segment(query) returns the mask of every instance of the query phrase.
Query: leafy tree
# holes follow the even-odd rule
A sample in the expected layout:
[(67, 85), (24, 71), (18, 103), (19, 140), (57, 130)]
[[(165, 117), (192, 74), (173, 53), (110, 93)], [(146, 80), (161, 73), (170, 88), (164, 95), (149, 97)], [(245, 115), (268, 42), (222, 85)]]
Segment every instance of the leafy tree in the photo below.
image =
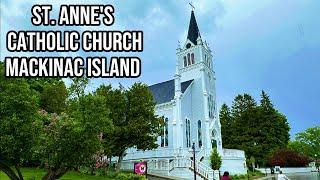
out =
[[(43, 179), (49, 180), (57, 179), (64, 175), (68, 171), (72, 169), (77, 168), (83, 165), (90, 166), (94, 164), (95, 158), (94, 159), (95, 154), (103, 150), (102, 147), (101, 133), (106, 133), (112, 129), (112, 125), (108, 115), (109, 112), (106, 106), (104, 97), (102, 96), (89, 94), (85, 96), (84, 91), (85, 86), (80, 86), (77, 84), (72, 84), (72, 87), (82, 87), (76, 89), (76, 94), (77, 96), (69, 100), (67, 114), (62, 114), (59, 116), (52, 114), (48, 117), (50, 123), (46, 125), (43, 131), (39, 148), (43, 163), (46, 164), (48, 170)], [(75, 80), (73, 83), (78, 83), (81, 81)]]
[(72, 82), (69, 88), (69, 95), (73, 98), (80, 98), (80, 97), (85, 95), (85, 90), (89, 83), (89, 79), (85, 77), (80, 77), (82, 78), (74, 78), (73, 77)]
[(231, 113), (232, 111), (232, 117), (234, 118), (234, 122), (233, 129), (235, 135), (233, 139), (234, 139), (234, 144), (231, 145), (232, 148), (236, 148), (244, 150), (246, 153), (247, 157), (251, 157), (252, 156), (256, 158), (258, 155), (260, 149), (258, 149), (257, 142), (256, 132), (258, 131), (257, 116), (257, 105), (255, 101), (251, 96), (247, 94), (242, 94), (244, 95), (238, 95), (235, 99), (233, 103)]
[[(103, 85), (99, 87), (95, 93), (98, 95), (105, 97), (105, 103), (108, 109), (110, 109), (109, 116), (112, 121), (114, 126), (114, 130), (104, 134), (103, 136), (104, 142), (104, 149), (105, 153), (108, 157), (117, 156), (122, 153), (121, 152), (119, 148), (117, 148), (116, 140), (117, 141), (116, 135), (121, 137), (121, 133), (124, 132), (125, 124), (126, 101), (124, 94), (123, 89), (112, 89), (112, 85), (106, 86)], [(122, 138), (124, 138), (126, 134), (122, 134)]]
[(261, 146), (261, 150), (265, 152), (259, 157), (258, 162), (265, 164), (264, 162), (267, 158), (269, 154), (278, 149), (281, 149), (286, 147), (288, 143), (289, 139), (289, 131), (290, 129), (286, 117), (277, 111), (271, 101), (268, 95), (262, 90), (260, 105), (258, 111), (258, 131), (256, 135), (257, 139), (257, 143)]
[(320, 146), (320, 137), (319, 139), (320, 133), (320, 126), (315, 126), (317, 127), (310, 128), (306, 130), (303, 132), (297, 134), (295, 140), (290, 142), (289, 141), (288, 148), (289, 149), (297, 153), (299, 153), (314, 160), (316, 164), (316, 167), (319, 168), (320, 160), (319, 162), (320, 152), (319, 153)]
[(252, 155), (249, 160), (248, 158), (247, 160), (247, 164), (251, 164), (252, 171), (254, 172), (255, 168), (255, 165), (256, 161), (254, 157)]
[(220, 121), (221, 125), (221, 129), (222, 141), (224, 145), (225, 148), (232, 148), (234, 143), (233, 128), (234, 123), (232, 122), (233, 120), (231, 116), (230, 108), (226, 105), (228, 104), (223, 104), (220, 111), (219, 116)]
[(31, 89), (35, 90), (40, 100), (39, 102), (40, 108), (50, 113), (58, 113), (58, 114), (64, 111), (66, 107), (66, 99), (68, 95), (67, 93), (68, 93), (64, 83), (61, 78), (29, 78), (25, 80), (29, 83)]
[(64, 82), (62, 80), (61, 78), (44, 78), (40, 77), (42, 78), (27, 78), (26, 80), (29, 84), (31, 89), (32, 89), (36, 91), (40, 94), (42, 93), (45, 87), (45, 86), (49, 85), (53, 86), (58, 85)]
[[(250, 95), (246, 94), (236, 96), (233, 102), (231, 110), (228, 110), (227, 105), (223, 105), (220, 112), (220, 119), (222, 127), (223, 146), (229, 148), (235, 148), (244, 150), (248, 159), (254, 158), (256, 163), (263, 165), (265, 166), (268, 155), (278, 149), (285, 148), (289, 140), (289, 126), (286, 117), (277, 110), (274, 107), (268, 95), (263, 91), (262, 91), (260, 104), (258, 105)], [(247, 163), (250, 165), (253, 163)], [(230, 128), (223, 128), (228, 127)]]
[(116, 89), (112, 89), (111, 86), (102, 86), (97, 89), (96, 93), (105, 97), (106, 99), (106, 103), (110, 110), (110, 118), (113, 120), (114, 130), (104, 134), (104, 136), (106, 151), (110, 156), (118, 156), (117, 171), (120, 169), (121, 163), (127, 149), (134, 147), (140, 150), (145, 150), (152, 149), (157, 147), (156, 140), (158, 136), (160, 120), (155, 114), (155, 103), (153, 102), (153, 98), (148, 86), (140, 83), (135, 83), (130, 89), (126, 90), (124, 88)]
[(268, 165), (271, 166), (292, 167), (303, 167), (307, 166), (309, 162), (308, 157), (301, 155), (291, 150), (285, 149), (281, 149), (276, 151), (275, 151), (272, 156), (268, 158)]
[(297, 141), (293, 140), (295, 141), (289, 141), (288, 146), (287, 144), (287, 148), (298, 153), (300, 153), (305, 156), (309, 157), (313, 157), (315, 155), (312, 152), (312, 148), (307, 144), (300, 142), (301, 141)]
[(45, 85), (43, 90), (41, 94), (41, 101), (40, 106), (45, 110), (50, 113), (55, 113), (59, 114), (64, 111), (65, 111), (66, 107), (66, 101), (68, 94), (67, 90), (64, 83), (61, 80), (60, 82), (54, 85), (50, 84)]
[[(38, 98), (35, 92), (30, 87), (26, 80), (21, 78), (20, 79), (14, 78), (4, 78), (4, 72), (3, 63), (0, 61), (0, 169), (13, 180), (24, 179), (20, 171), (20, 163), (22, 159), (29, 159), (30, 157), (32, 147), (38, 137), (39, 125), (37, 121), (38, 112)], [(17, 173), (11, 168), (14, 167)]]
[(215, 149), (214, 147), (213, 149), (210, 156), (210, 162), (212, 169), (217, 170), (219, 170), (221, 166), (222, 162), (222, 161), (221, 157), (217, 151), (216, 147)]
[(294, 142), (290, 144), (291, 148), (297, 151), (304, 153), (304, 155), (308, 156), (312, 158), (320, 157), (320, 126), (315, 126), (317, 127), (310, 128), (306, 130), (303, 132), (297, 134)]

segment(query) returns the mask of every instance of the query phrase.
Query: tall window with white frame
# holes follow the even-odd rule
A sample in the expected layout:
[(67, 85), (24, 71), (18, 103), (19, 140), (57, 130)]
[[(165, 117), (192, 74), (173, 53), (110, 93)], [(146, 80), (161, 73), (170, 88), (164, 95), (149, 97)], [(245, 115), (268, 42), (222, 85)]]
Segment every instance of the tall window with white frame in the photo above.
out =
[(186, 124), (185, 122), (186, 126), (186, 143), (187, 147), (191, 147), (191, 141), (190, 132), (191, 128), (190, 125), (190, 120), (188, 119), (186, 119)]
[(187, 59), (185, 55), (184, 57), (184, 67), (188, 66), (187, 65)]
[(191, 64), (194, 64), (195, 63), (194, 54), (193, 52), (191, 55)]
[(215, 105), (213, 96), (210, 94), (208, 96), (208, 103), (209, 117), (213, 119), (214, 117)]
[(201, 121), (200, 119), (198, 122), (198, 144), (199, 148), (202, 147), (202, 128), (201, 125), (202, 127)]
[(167, 147), (168, 145), (168, 118), (165, 118), (164, 125), (162, 125), (161, 138), (161, 147)]

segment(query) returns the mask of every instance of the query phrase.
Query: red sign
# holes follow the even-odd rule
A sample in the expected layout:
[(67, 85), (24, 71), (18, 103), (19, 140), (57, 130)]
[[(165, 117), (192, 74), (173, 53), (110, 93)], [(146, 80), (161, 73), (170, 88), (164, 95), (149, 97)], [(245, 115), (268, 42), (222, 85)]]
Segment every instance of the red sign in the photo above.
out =
[(134, 163), (134, 173), (137, 174), (141, 175), (146, 174), (147, 174), (147, 163), (145, 162), (140, 162), (138, 163)]

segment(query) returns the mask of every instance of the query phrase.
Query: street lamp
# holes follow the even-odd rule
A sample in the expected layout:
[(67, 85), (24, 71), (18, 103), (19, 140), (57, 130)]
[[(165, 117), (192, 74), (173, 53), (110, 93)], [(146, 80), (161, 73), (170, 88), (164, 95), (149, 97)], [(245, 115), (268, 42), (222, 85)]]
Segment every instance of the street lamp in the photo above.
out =
[(196, 165), (195, 152), (195, 144), (194, 140), (192, 145), (193, 155), (193, 162), (194, 176), (194, 180), (196, 180)]

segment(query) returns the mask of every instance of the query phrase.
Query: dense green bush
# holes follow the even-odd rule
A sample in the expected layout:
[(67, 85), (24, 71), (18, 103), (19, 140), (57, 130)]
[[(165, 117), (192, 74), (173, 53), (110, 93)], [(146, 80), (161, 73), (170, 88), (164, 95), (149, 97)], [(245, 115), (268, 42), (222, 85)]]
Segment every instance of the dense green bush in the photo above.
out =
[(221, 157), (217, 151), (217, 150), (218, 149), (214, 148), (211, 153), (210, 158), (210, 162), (212, 169), (217, 170), (219, 170), (221, 166), (222, 162), (222, 161)]
[(115, 178), (115, 179), (120, 180), (146, 180), (145, 176), (139, 175), (128, 173), (119, 173)]
[(249, 179), (252, 179), (263, 176), (265, 175), (259, 171), (254, 171), (256, 172), (249, 171), (249, 172), (248, 174), (236, 175), (232, 175), (231, 178), (233, 180), (241, 180), (248, 179), (249, 176)]

